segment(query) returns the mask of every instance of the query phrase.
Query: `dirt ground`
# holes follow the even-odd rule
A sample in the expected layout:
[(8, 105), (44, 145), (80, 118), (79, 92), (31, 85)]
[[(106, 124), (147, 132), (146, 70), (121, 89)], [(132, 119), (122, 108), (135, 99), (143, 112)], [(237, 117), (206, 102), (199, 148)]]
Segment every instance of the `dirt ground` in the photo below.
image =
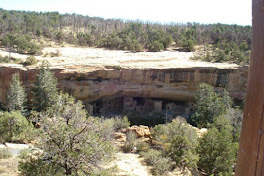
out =
[(12, 157), (8, 159), (0, 159), (0, 176), (17, 176), (18, 174), (18, 158), (15, 156)]
[(143, 163), (144, 158), (140, 158), (139, 154), (119, 152), (115, 154), (115, 159), (110, 163), (108, 167), (116, 167), (117, 171), (116, 171), (115, 175), (120, 176), (152, 176), (151, 172), (151, 168)]

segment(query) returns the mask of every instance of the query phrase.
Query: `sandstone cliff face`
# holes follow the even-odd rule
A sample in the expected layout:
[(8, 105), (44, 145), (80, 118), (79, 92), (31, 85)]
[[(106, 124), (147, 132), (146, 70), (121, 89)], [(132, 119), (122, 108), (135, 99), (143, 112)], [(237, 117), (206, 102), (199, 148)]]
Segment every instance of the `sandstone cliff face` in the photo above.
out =
[[(86, 103), (101, 99), (106, 99), (110, 97), (132, 96), (157, 98), (186, 101), (193, 101), (195, 92), (199, 83), (205, 82), (214, 86), (216, 90), (221, 91), (225, 88), (233, 98), (242, 99), (245, 93), (247, 78), (247, 67), (233, 68), (234, 69), (204, 68), (185, 68), (163, 69), (119, 69), (112, 67), (104, 67), (93, 69), (86, 69), (83, 67), (82, 71), (77, 71), (73, 69), (64, 67), (65, 68), (51, 68), (59, 82), (59, 86), (62, 90), (71, 94), (77, 99), (81, 100)], [(13, 72), (14, 73), (19, 72), (22, 80), (30, 96), (31, 83), (34, 81), (37, 70), (34, 68), (23, 68), (22, 66), (14, 65), (0, 67), (0, 103), (6, 103), (6, 95)]]

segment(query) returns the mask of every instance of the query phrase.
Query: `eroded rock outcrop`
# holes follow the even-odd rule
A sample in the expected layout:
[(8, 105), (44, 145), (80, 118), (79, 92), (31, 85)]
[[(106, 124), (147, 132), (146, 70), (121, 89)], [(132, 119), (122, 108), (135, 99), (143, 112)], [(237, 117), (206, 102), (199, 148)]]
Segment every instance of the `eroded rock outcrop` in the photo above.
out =
[[(242, 99), (245, 93), (247, 77), (247, 67), (243, 67), (231, 69), (207, 68), (193, 68), (157, 69), (128, 69), (104, 68), (89, 69), (83, 66), (82, 71), (77, 71), (71, 67), (57, 68), (50, 68), (58, 79), (60, 88), (74, 96), (76, 98), (85, 102), (89, 102), (110, 97), (132, 96), (157, 98), (188, 101), (193, 101), (195, 92), (199, 83), (205, 82), (214, 86), (216, 90), (221, 91), (225, 88), (233, 98)], [(6, 94), (8, 89), (12, 74), (18, 72), (20, 73), (21, 79), (23, 81), (28, 92), (30, 94), (31, 85), (34, 80), (37, 71), (36, 68), (27, 68), (17, 65), (0, 66), (0, 103), (6, 103)]]
[(145, 137), (150, 138), (151, 132), (150, 134), (150, 130), (148, 126), (141, 125), (139, 126), (134, 125), (130, 127), (126, 130), (129, 131), (134, 132), (138, 138)]

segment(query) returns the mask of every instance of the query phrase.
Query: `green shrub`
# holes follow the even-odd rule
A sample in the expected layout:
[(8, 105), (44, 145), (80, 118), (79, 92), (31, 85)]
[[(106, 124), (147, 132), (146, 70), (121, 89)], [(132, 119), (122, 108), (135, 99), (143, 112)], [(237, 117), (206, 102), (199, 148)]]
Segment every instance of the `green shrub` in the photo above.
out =
[[(113, 147), (105, 135), (105, 126), (98, 119), (91, 117), (87, 118), (87, 113), (83, 106), (82, 102), (76, 100), (67, 94), (61, 94), (58, 95), (55, 103), (45, 111), (39, 112), (38, 115), (41, 119), (40, 136), (41, 140), (35, 145), (42, 151), (39, 156), (34, 155), (33, 157), (20, 163), (20, 171), (25, 175), (30, 175), (35, 172), (45, 173), (47, 175), (54, 175), (54, 171), (60, 175), (62, 170), (63, 175), (89, 175), (98, 169), (99, 162), (108, 160), (111, 156), (113, 152)], [(29, 170), (30, 166), (33, 168)]]
[(196, 149), (196, 144), (193, 144), (186, 136), (176, 135), (176, 137), (175, 135), (171, 141), (171, 145), (170, 143), (168, 149), (166, 152), (170, 158), (174, 161), (175, 161), (176, 165), (184, 167), (195, 168), (197, 167), (198, 156), (195, 151)]
[(113, 67), (115, 68), (113, 69), (120, 70), (123, 68), (119, 65)]
[[(113, 118), (108, 119), (106, 118), (93, 118), (99, 121), (99, 124), (100, 122), (102, 126), (102, 130), (101, 133), (105, 140), (106, 139), (107, 141), (111, 141), (112, 137), (113, 139), (113, 134), (115, 130), (115, 119)], [(89, 117), (92, 118), (94, 117)]]
[(127, 131), (126, 137), (126, 141), (123, 147), (122, 148), (125, 153), (131, 152), (136, 145), (137, 141), (137, 139), (135, 133), (131, 131), (129, 131), (128, 133)]
[(143, 50), (141, 44), (140, 43), (136, 43), (134, 47), (134, 51), (137, 52), (141, 52)]
[(29, 36), (19, 36), (13, 39), (13, 47), (16, 47), (17, 52), (20, 53), (26, 54), (27, 53), (31, 54), (35, 54), (40, 51), (40, 46), (35, 43), (31, 41), (31, 37)]
[(183, 118), (176, 118), (176, 119), (171, 122), (171, 123), (164, 125), (159, 125), (155, 126), (152, 130), (152, 135), (154, 140), (158, 142), (158, 146), (161, 148), (165, 155), (171, 157), (172, 160), (175, 161), (177, 166), (181, 167), (185, 167), (196, 168), (196, 165), (198, 158), (196, 151), (196, 147), (198, 143), (197, 138), (198, 138), (195, 130), (189, 125), (186, 122)]
[(0, 113), (0, 135), (2, 139), (6, 142), (22, 142), (32, 140), (33, 132), (33, 125), (29, 122), (27, 120), (24, 116), (22, 116), (20, 112), (16, 111), (14, 112), (8, 112)]
[(137, 151), (141, 152), (144, 151), (148, 151), (150, 149), (150, 145), (146, 142), (140, 141), (142, 142), (138, 142), (136, 146), (137, 147)]
[(162, 157), (162, 152), (158, 150), (152, 149), (149, 150), (145, 152), (140, 152), (140, 155), (144, 158), (145, 162), (149, 165), (154, 165), (154, 163), (156, 163), (159, 158)]
[(115, 120), (114, 124), (114, 128), (116, 132), (117, 131), (123, 128), (128, 128), (130, 125), (130, 123), (127, 117), (128, 116), (125, 116), (122, 118), (117, 117), (113, 120)]
[(158, 52), (162, 50), (164, 50), (164, 48), (163, 44), (158, 41), (153, 41), (155, 42), (150, 43), (149, 48), (148, 47), (149, 51), (154, 52)]
[(213, 123), (214, 119), (220, 115), (225, 113), (226, 112), (228, 108), (232, 106), (232, 101), (227, 92), (225, 90), (223, 95), (221, 96), (220, 94), (216, 93), (213, 86), (203, 83), (201, 84), (200, 84), (195, 97), (196, 101), (197, 111), (192, 115), (190, 119), (190, 123), (201, 128), (207, 127), (207, 125)]
[[(26, 155), (21, 162), (20, 160), (19, 163), (18, 170), (20, 171), (20, 175), (25, 176), (30, 176), (34, 175), (39, 176), (62, 176), (66, 175), (64, 170), (60, 167), (47, 159), (42, 159), (41, 155), (38, 155), (38, 157), (34, 156)], [(113, 170), (113, 169), (109, 168), (111, 169), (104, 169), (106, 170), (101, 169), (95, 170), (88, 174), (84, 173), (81, 170), (77, 173), (79, 174), (71, 174), (74, 175), (80, 175), (85, 176), (83, 175), (96, 176), (115, 176), (112, 174)]]
[(173, 164), (174, 164), (170, 158), (161, 157), (154, 163), (153, 167), (154, 167), (152, 171), (154, 175), (161, 176), (159, 175), (163, 175), (167, 174), (164, 172), (171, 171)]
[(12, 153), (8, 150), (4, 148), (2, 149), (0, 149), (0, 159), (6, 159), (12, 157)]
[(172, 44), (173, 40), (172, 36), (166, 36), (163, 41), (164, 42), (162, 42), (165, 50), (167, 48)]
[(8, 56), (3, 56), (5, 57), (1, 56), (0, 57), (0, 63), (9, 63), (10, 61)]
[(235, 162), (237, 149), (238, 144), (231, 142), (233, 141), (231, 132), (225, 129), (221, 129), (220, 132), (217, 128), (212, 128), (200, 139), (199, 144), (197, 151), (199, 155), (198, 167), (204, 172), (208, 175), (212, 174), (215, 175), (232, 175), (233, 171), (233, 167)]
[(53, 163), (48, 160), (44, 160), (39, 157), (27, 155), (26, 158), (21, 161), (19, 161), (18, 170), (20, 171), (20, 175), (25, 176), (30, 176), (34, 175), (41, 176), (52, 176), (54, 175), (59, 176), (63, 176), (64, 174), (64, 173), (63, 169), (58, 166), (53, 164)]
[(34, 65), (37, 64), (37, 60), (34, 56), (30, 56), (26, 58), (25, 64), (26, 66), (30, 65)]
[(148, 165), (153, 166), (153, 171), (152, 169), (153, 174), (158, 175), (163, 175), (165, 171), (170, 171), (174, 163), (168, 158), (163, 157), (161, 151), (155, 150), (156, 149), (151, 149), (145, 152), (140, 152), (140, 154), (144, 159), (144, 160)]
[(26, 149), (21, 150), (18, 155), (19, 158), (22, 159), (26, 159), (29, 154), (31, 153), (31, 149), (30, 148), (26, 148)]

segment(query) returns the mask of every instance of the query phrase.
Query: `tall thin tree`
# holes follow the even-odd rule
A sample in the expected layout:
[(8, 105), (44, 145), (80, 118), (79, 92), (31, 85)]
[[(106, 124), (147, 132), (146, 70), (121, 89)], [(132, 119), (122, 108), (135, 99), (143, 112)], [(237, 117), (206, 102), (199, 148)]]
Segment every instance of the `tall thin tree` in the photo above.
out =
[(58, 94), (57, 89), (57, 80), (54, 76), (54, 74), (50, 71), (49, 67), (49, 63), (47, 61), (43, 61), (41, 65), (38, 73), (36, 76), (36, 80), (33, 84), (32, 92), (34, 97), (33, 100), (34, 107), (37, 111), (41, 111), (51, 106), (56, 102), (56, 98)]
[(21, 83), (19, 73), (16, 73), (12, 75), (12, 80), (10, 84), (10, 87), (7, 94), (7, 109), (10, 111), (15, 111), (17, 110), (21, 112), (22, 114), (25, 113), (26, 109), (26, 100), (27, 102), (25, 89), (22, 85), (22, 81)]

